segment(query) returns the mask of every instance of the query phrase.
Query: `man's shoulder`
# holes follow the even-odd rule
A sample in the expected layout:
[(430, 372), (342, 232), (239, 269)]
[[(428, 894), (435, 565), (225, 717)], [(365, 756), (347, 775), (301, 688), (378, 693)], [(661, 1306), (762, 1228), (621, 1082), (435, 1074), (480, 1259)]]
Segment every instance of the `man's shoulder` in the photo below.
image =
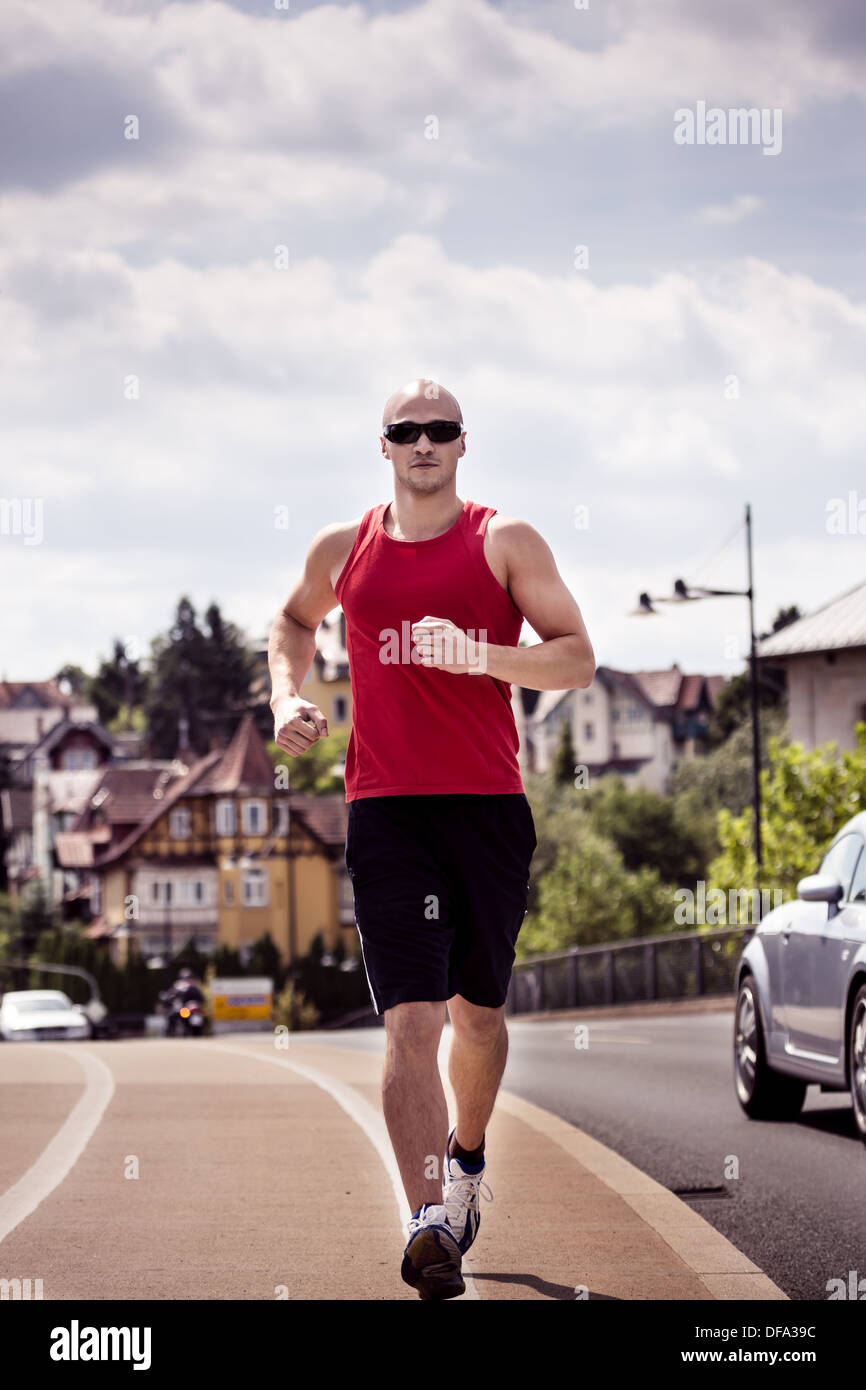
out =
[(535, 528), (529, 523), (519, 518), (495, 512), (489, 519), (486, 532), (498, 543), (509, 548), (530, 546), (543, 539)]
[(319, 531), (313, 541), (313, 546), (325, 560), (333, 588), (354, 547), (362, 522), (372, 509), (368, 509), (363, 514), (349, 521), (341, 521), (330, 523)]
[(326, 547), (337, 546), (343, 541), (350, 536), (354, 538), (367, 512), (349, 521), (338, 521), (327, 524), (318, 531), (314, 538), (314, 544), (319, 544)]
[(326, 557), (330, 565), (341, 555), (347, 556), (352, 548), (363, 520), (367, 512), (349, 521), (339, 521), (330, 523), (321, 528), (313, 538), (311, 549)]

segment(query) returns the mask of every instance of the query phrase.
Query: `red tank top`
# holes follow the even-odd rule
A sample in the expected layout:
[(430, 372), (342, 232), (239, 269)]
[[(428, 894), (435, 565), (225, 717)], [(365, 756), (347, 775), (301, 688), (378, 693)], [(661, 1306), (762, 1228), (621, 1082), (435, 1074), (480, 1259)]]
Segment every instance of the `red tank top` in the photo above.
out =
[[(346, 617), (346, 638), (352, 690), (353, 723), (346, 755), (346, 801), (384, 795), (524, 792), (518, 761), (519, 740), (511, 703), (511, 684), (486, 674), (456, 674), (411, 662), (411, 626), (428, 614), (450, 620), (470, 636), (501, 646), (518, 646), (523, 616), (492, 572), (483, 554), (484, 532), (494, 509), (467, 500), (457, 521), (443, 534), (421, 541), (398, 541), (385, 532), (382, 521), (390, 503), (379, 504), (364, 513), (353, 548), (334, 587)], [(395, 660), (380, 660), (390, 635)]]

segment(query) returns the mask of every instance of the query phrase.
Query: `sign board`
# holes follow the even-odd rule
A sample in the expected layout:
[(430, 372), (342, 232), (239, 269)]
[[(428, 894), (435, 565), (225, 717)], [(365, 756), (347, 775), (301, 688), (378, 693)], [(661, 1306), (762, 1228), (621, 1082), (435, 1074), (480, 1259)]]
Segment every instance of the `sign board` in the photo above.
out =
[(271, 1020), (273, 997), (273, 980), (267, 977), (237, 977), (233, 978), (214, 978), (209, 986), (212, 1001), (214, 1022), (236, 1020)]

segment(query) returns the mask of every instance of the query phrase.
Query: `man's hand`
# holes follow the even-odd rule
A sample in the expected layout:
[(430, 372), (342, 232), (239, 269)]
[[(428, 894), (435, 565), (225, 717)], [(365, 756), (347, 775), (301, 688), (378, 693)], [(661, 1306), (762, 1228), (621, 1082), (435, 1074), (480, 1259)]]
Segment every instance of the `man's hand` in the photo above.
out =
[(303, 755), (321, 736), (328, 737), (327, 720), (318, 707), (300, 696), (288, 696), (272, 703), (275, 723), (275, 740), (278, 746), (293, 756)]
[(421, 657), (420, 664), (455, 674), (464, 674), (476, 669), (480, 663), (479, 644), (449, 620), (429, 615), (412, 625), (412, 638)]

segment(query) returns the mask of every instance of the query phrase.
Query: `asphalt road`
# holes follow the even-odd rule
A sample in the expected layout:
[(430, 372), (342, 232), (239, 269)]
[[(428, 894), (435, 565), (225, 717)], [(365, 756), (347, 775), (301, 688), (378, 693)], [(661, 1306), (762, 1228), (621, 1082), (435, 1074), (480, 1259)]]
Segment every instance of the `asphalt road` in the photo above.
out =
[[(249, 1059), (249, 1048), (274, 1055), (264, 1039), (169, 1040), (160, 1039), (79, 1045), (88, 1058), (86, 1086), (72, 1045), (0, 1044), (0, 1236), (5, 1276), (50, 1276), (50, 1298), (268, 1298), (285, 1283), (288, 1298), (352, 1298), (370, 1280), (383, 1297), (416, 1297), (393, 1280), (396, 1201), (382, 1166), (370, 1163), (369, 1137), (302, 1074)], [(717, 1013), (582, 1019), (589, 1046), (575, 1048), (575, 1019), (509, 1020), (510, 1051), (503, 1088), (557, 1115), (627, 1159), (668, 1189), (721, 1188), (721, 1194), (683, 1198), (792, 1299), (827, 1300), (829, 1279), (866, 1278), (866, 1205), (859, 1199), (866, 1158), (847, 1099), (810, 1090), (799, 1122), (776, 1124), (748, 1121), (736, 1102), (731, 1077), (732, 1011)], [(302, 1035), (320, 1059), (340, 1050), (331, 1070), (370, 1117), (381, 1108), (372, 1057), (384, 1051), (384, 1030), (378, 1028)], [(552, 1243), (578, 1191), (550, 1148), (544, 1239)], [(532, 1137), (521, 1170), (515, 1154), (498, 1178), (507, 1201), (523, 1206), (539, 1136)], [(29, 1196), (21, 1177), (38, 1184), (54, 1172), (55, 1186), (23, 1216)], [(346, 1213), (363, 1211), (363, 1245), (346, 1241)], [(312, 1250), (302, 1231), (314, 1204), (317, 1241)], [(482, 1286), (482, 1296), (511, 1296), (506, 1275), (499, 1287)], [(503, 1114), (498, 1133), (518, 1133)]]
[[(732, 1078), (733, 1011), (632, 1018), (584, 1018), (589, 1046), (575, 1048), (575, 1019), (546, 1021), (509, 1020), (509, 1056), (503, 1087), (550, 1110), (622, 1155), (669, 1189), (722, 1188), (725, 1195), (682, 1198), (759, 1266), (793, 1300), (827, 1300), (827, 1280), (848, 1277), (851, 1270), (866, 1279), (866, 1148), (856, 1134), (849, 1098), (809, 1088), (800, 1119), (794, 1123), (763, 1123), (747, 1119), (736, 1100)], [(384, 1042), (381, 1029), (357, 1031), (351, 1045), (381, 1049)]]

